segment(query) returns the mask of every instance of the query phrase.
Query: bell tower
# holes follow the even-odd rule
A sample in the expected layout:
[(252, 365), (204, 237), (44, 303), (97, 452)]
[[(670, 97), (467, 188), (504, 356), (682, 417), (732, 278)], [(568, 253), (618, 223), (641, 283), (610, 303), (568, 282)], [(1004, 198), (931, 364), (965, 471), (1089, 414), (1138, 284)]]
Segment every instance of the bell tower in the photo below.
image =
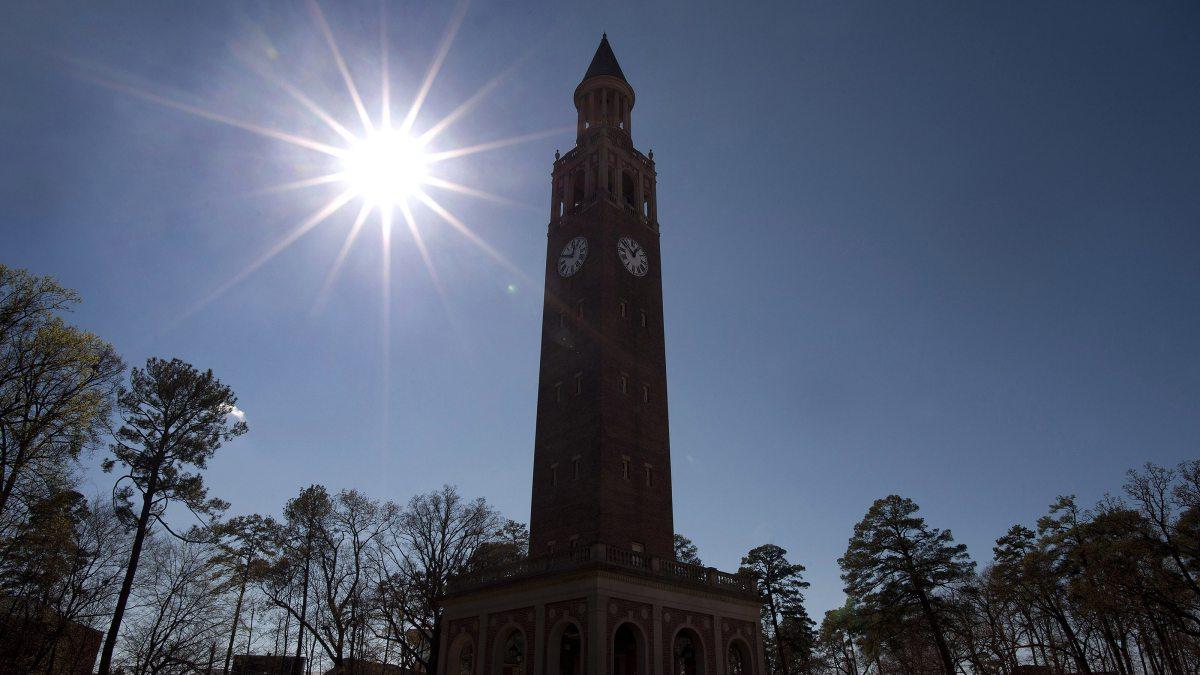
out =
[(630, 128), (635, 98), (605, 35), (573, 97), (577, 113), (576, 146), (554, 161), (551, 183), (551, 215), (548, 228), (543, 319), (530, 527), (533, 555), (601, 543), (658, 556), (672, 556), (673, 529), (659, 230), (655, 205), (656, 174), (653, 160), (634, 147)]
[(644, 155), (634, 146), (631, 128), (634, 94), (605, 35), (573, 97), (577, 115), (576, 145), (563, 155), (556, 152), (551, 177), (551, 212), (548, 224), (528, 557), (464, 572), (448, 581), (436, 643), (437, 675), (765, 675), (759, 597), (752, 578), (675, 560), (659, 226), (656, 205), (656, 173), (652, 153)]

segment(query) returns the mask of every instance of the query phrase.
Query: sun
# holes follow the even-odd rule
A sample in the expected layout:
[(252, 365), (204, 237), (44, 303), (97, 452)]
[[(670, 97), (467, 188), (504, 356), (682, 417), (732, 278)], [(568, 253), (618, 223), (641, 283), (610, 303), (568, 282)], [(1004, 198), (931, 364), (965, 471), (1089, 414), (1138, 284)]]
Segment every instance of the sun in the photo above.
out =
[(364, 138), (350, 145), (342, 159), (342, 180), (351, 191), (373, 207), (388, 208), (404, 203), (427, 179), (430, 159), (420, 142), (399, 130), (390, 128), (372, 131)]

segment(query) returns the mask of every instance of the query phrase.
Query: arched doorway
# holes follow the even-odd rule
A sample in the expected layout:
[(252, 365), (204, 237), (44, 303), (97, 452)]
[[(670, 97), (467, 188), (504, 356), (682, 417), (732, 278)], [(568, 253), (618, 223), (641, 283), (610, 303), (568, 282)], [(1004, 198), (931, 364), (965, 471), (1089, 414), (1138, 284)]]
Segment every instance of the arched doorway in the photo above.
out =
[(750, 671), (749, 650), (739, 641), (736, 640), (730, 643), (726, 656), (727, 662), (726, 675), (747, 675)]
[(583, 675), (582, 660), (582, 643), (580, 631), (574, 623), (569, 623), (563, 630), (558, 642), (558, 675)]
[(647, 675), (643, 672), (642, 663), (644, 659), (643, 641), (640, 633), (634, 625), (629, 623), (623, 623), (616, 631), (613, 638), (613, 671), (612, 675)]
[(457, 663), (457, 667), (450, 672), (455, 672), (459, 675), (474, 675), (474, 650), (473, 645), (469, 642), (465, 642), (460, 648), (458, 652)]
[(670, 675), (704, 675), (704, 657), (703, 646), (696, 634), (689, 629), (682, 629), (677, 633), (672, 645), (672, 671)]
[(498, 659), (499, 664), (498, 675), (524, 675), (526, 656), (526, 647), (523, 633), (518, 628), (513, 628), (504, 635), (498, 646), (499, 650)]

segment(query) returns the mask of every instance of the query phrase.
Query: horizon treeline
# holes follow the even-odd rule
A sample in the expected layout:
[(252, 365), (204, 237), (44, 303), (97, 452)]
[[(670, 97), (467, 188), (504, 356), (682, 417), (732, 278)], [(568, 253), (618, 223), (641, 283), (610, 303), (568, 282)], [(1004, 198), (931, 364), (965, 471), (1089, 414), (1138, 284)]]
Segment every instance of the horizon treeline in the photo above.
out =
[[(228, 516), (229, 504), (207, 490), (203, 473), (216, 452), (248, 431), (235, 392), (212, 373), (176, 359), (153, 359), (129, 369), (111, 344), (65, 321), (80, 296), (47, 277), (0, 265), (0, 672), (67, 672), (77, 659), (90, 659), (79, 625), (101, 632), (98, 673), (227, 673), (236, 654), (302, 657), (312, 672), (353, 673), (368, 662), (436, 672), (442, 597), (451, 577), (528, 557), (528, 528), (501, 515), (483, 499), (465, 497), (449, 486), (399, 502), (314, 484), (302, 489), (271, 515)], [(755, 579), (762, 601), (764, 671), (773, 675), (882, 675), (886, 673), (1200, 673), (1200, 460), (1169, 469), (1150, 464), (1129, 473), (1121, 492), (1085, 509), (1064, 495), (1030, 526), (1015, 524), (996, 539), (990, 563), (981, 568), (950, 532), (926, 524), (913, 500), (893, 494), (874, 502), (854, 529), (839, 560), (847, 601), (815, 623), (805, 608), (805, 568), (777, 544), (764, 544), (745, 553), (739, 571)], [(103, 495), (81, 494), (81, 460), (95, 456), (113, 481)], [(696, 545), (677, 533), (674, 556), (681, 562), (702, 565)], [(186, 514), (191, 526), (182, 530), (168, 514)]]

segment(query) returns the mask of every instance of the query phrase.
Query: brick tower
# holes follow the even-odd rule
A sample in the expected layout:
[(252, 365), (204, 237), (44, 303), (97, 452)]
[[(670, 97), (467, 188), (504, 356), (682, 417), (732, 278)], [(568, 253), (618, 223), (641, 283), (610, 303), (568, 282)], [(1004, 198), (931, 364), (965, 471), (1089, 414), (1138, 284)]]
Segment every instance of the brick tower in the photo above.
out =
[(631, 120), (635, 97), (605, 35), (573, 97), (578, 116), (576, 146), (555, 159), (552, 175), (530, 525), (530, 555), (526, 560), (453, 579), (444, 604), (437, 675), (762, 675), (758, 596), (745, 577), (674, 561), (672, 505), (659, 226), (653, 153), (645, 156), (632, 145)]
[(574, 96), (578, 122), (576, 147), (554, 161), (547, 256), (530, 532), (533, 554), (602, 542), (658, 556), (672, 556), (673, 534), (661, 272), (653, 161), (634, 148), (629, 127), (635, 99), (605, 36)]

